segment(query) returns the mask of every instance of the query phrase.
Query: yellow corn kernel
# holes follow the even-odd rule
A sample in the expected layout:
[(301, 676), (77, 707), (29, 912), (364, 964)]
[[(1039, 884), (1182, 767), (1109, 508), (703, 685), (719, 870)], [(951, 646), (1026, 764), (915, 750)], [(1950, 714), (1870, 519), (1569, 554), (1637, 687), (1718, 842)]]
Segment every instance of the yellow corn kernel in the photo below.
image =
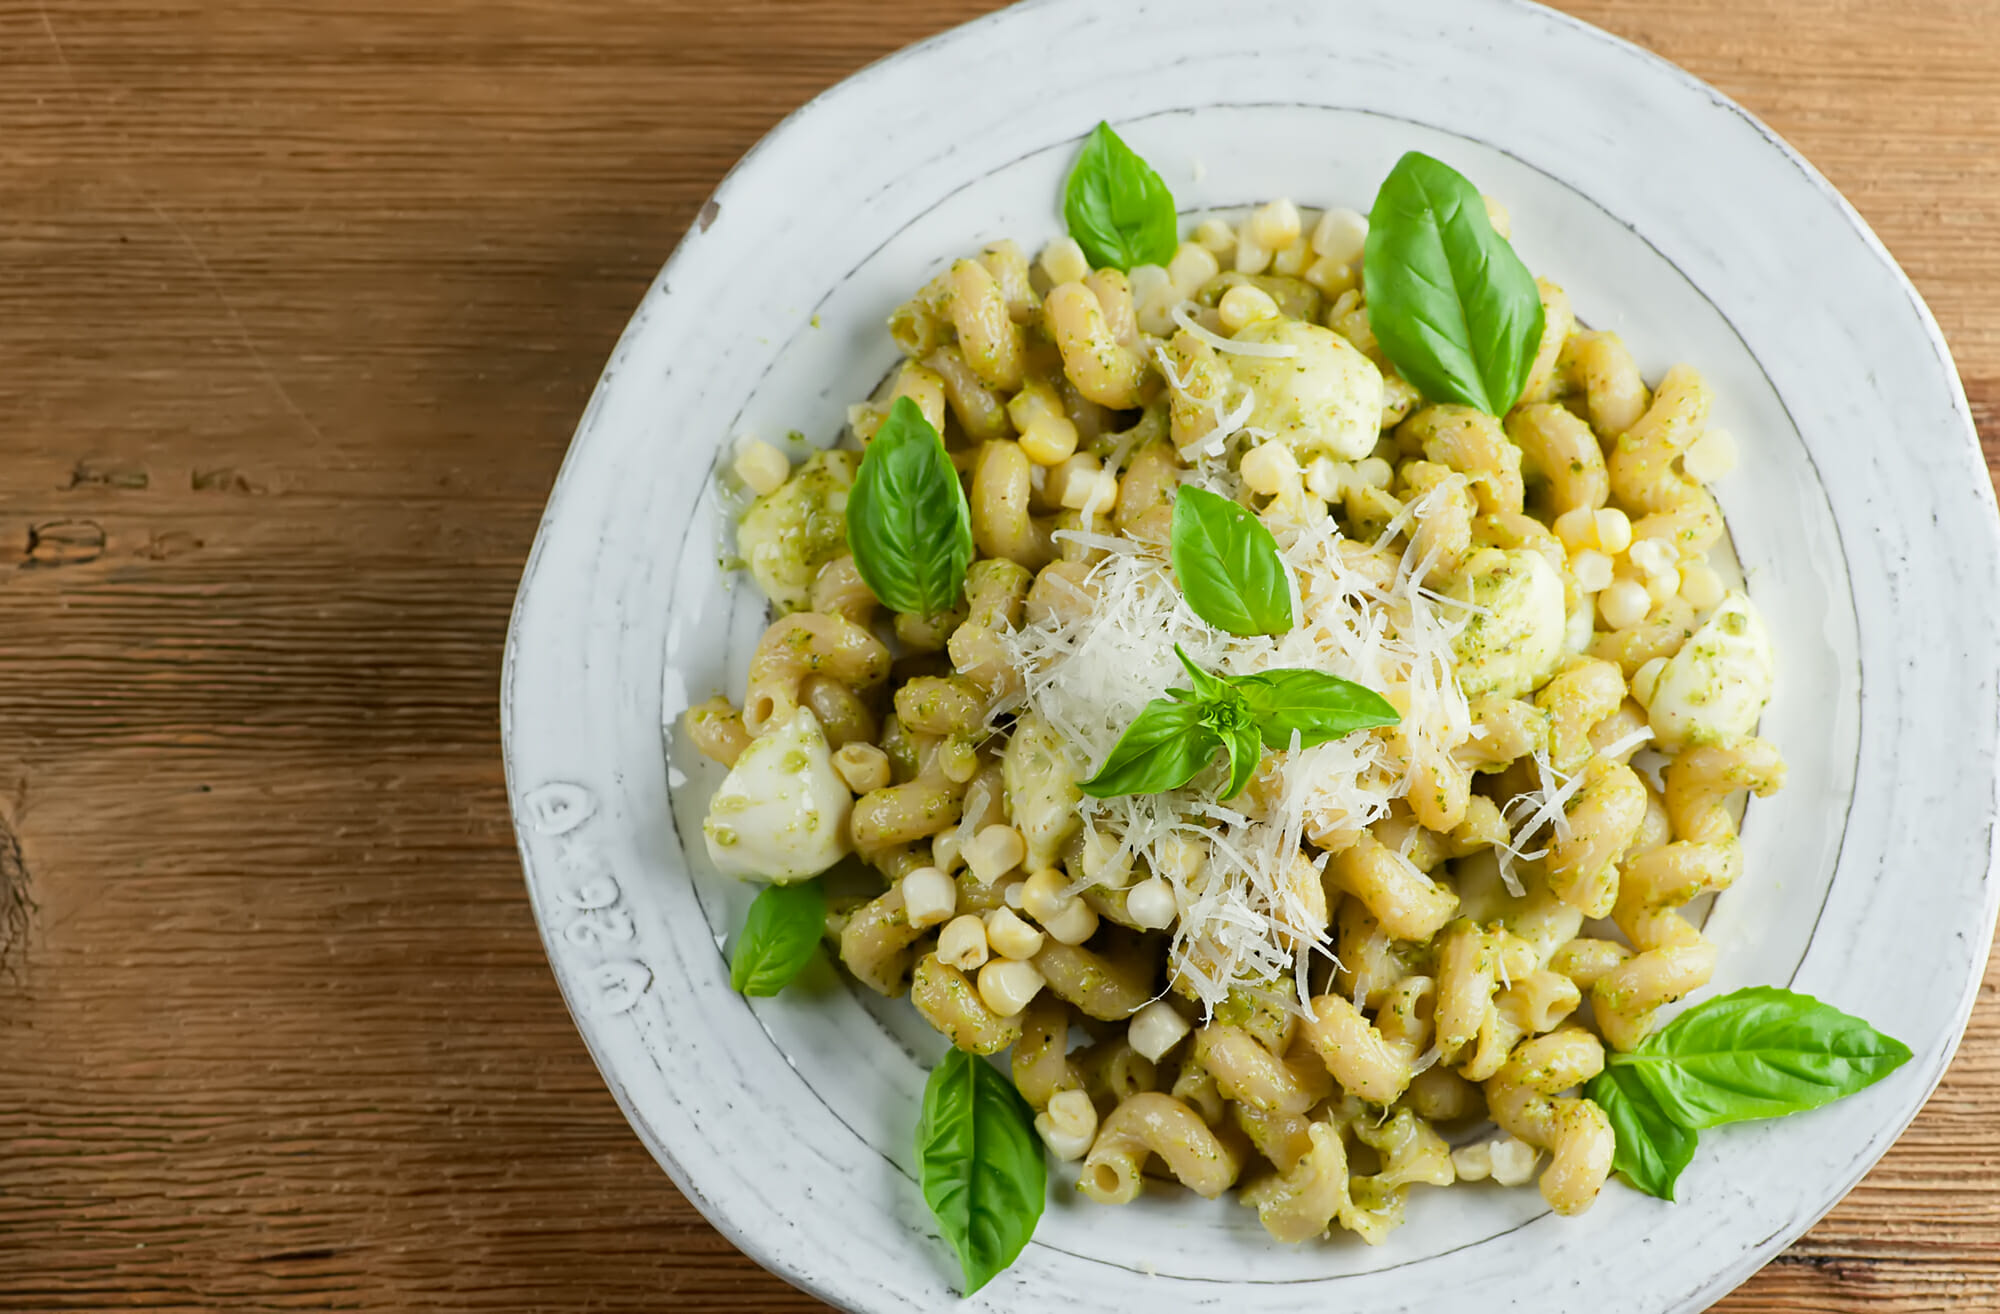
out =
[(1069, 459), (1074, 453), (1078, 443), (1078, 433), (1073, 423), (1065, 417), (1059, 415), (1051, 417), (1039, 417), (1031, 421), (1022, 432), (1018, 442), (1023, 453), (1036, 465), (1047, 467), (1057, 466)]
[(1225, 331), (1232, 334), (1253, 322), (1275, 318), (1280, 314), (1275, 300), (1261, 288), (1247, 284), (1240, 284), (1229, 289), (1221, 298), (1217, 307), (1218, 316)]
[(1054, 285), (1081, 281), (1091, 272), (1088, 260), (1081, 247), (1073, 238), (1062, 236), (1051, 241), (1041, 252), (1038, 263)]
[(1269, 441), (1260, 444), (1243, 455), (1238, 471), (1252, 492), (1265, 496), (1296, 494), (1301, 484), (1301, 472), (1296, 459), (1290, 448), (1281, 442)]
[(1010, 1017), (1020, 1012), (1044, 986), (1044, 977), (1032, 963), (1011, 959), (988, 961), (979, 971), (976, 984), (981, 999), (992, 1012), (1002, 1017)]
[(950, 921), (939, 935), (937, 953), (940, 960), (962, 971), (974, 971), (987, 963), (991, 955), (983, 919), (977, 915), (968, 913), (959, 916)]

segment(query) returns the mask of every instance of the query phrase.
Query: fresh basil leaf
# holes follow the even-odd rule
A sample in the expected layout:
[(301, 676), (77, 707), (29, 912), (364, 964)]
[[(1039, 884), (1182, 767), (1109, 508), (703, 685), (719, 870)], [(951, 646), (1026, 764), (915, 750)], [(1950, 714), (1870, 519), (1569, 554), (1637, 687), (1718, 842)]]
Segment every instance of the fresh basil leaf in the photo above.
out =
[(1211, 625), (1238, 636), (1286, 634), (1294, 626), (1288, 577), (1272, 534), (1250, 511), (1234, 501), (1194, 486), (1183, 486), (1176, 495), (1169, 547), (1178, 585), (1192, 610)]
[(951, 610), (959, 600), (973, 548), (969, 506), (957, 474), (937, 432), (912, 400), (898, 397), (867, 448), (847, 502), (847, 540), (862, 579), (881, 602), (893, 610), (931, 617)]
[(1203, 723), (1206, 707), (1200, 701), (1184, 702), (1156, 698), (1130, 723), (1098, 772), (1078, 786), (1084, 793), (1100, 798), (1159, 792), (1183, 786), (1211, 761), (1222, 741)]
[(1046, 1164), (1040, 1139), (1034, 1131), (1032, 1111), (1008, 1079), (981, 1058), (953, 1048), (930, 1073), (924, 1094), (916, 1144), (922, 1193), (964, 1272), (963, 1295), (969, 1296), (1010, 1265), (1031, 1238), (1044, 1206), (1046, 1195)]
[(1278, 668), (1234, 678), (1232, 682), (1244, 699), (1261, 732), (1265, 746), (1278, 750), (1289, 749), (1294, 731), (1304, 748), (1363, 729), (1399, 723), (1400, 715), (1386, 698), (1362, 685), (1331, 674), (1301, 668)]
[(1494, 232), (1478, 189), (1446, 164), (1416, 151), (1403, 155), (1382, 185), (1373, 207), (1363, 254), (1369, 324), (1382, 349), (1403, 376), (1433, 402), (1458, 402), (1499, 417), (1513, 406), (1527, 380), (1543, 329), (1544, 312), (1534, 279), (1507, 241)]
[[(1195, 664), (1177, 642), (1173, 647), (1177, 657), (1190, 677), (1193, 688), (1191, 692), (1193, 700), (1206, 704), (1234, 699), (1232, 683), (1230, 679), (1207, 672)], [(1169, 696), (1173, 695), (1176, 691), (1169, 689)]]
[(1675, 1184), (1697, 1149), (1697, 1133), (1678, 1124), (1663, 1111), (1643, 1081), (1629, 1068), (1611, 1066), (1590, 1081), (1586, 1093), (1606, 1113), (1615, 1134), (1614, 1167), (1636, 1188), (1657, 1198), (1673, 1201)]
[(767, 885), (753, 901), (731, 959), (731, 988), (750, 997), (777, 995), (807, 964), (824, 933), (826, 906), (823, 892), (817, 880)]
[(1247, 787), (1261, 762), (1264, 746), (1256, 724), (1245, 717), (1218, 733), (1227, 752), (1230, 765), (1229, 781), (1218, 797), (1224, 799), (1233, 798)]
[(1178, 224), (1173, 195), (1154, 170), (1102, 121), (1088, 137), (1068, 179), (1064, 197), (1064, 216), (1070, 235), (1079, 243), (1093, 268), (1113, 267), (1128, 271), (1139, 264), (1167, 265), (1178, 247)]
[(1809, 1110), (1862, 1090), (1888, 1075), (1911, 1057), (1909, 1048), (1866, 1023), (1811, 997), (1774, 987), (1759, 986), (1740, 990), (1690, 1009), (1628, 1054), (1611, 1054), (1608, 1063), (1637, 1074), (1668, 1118), (1695, 1130)]

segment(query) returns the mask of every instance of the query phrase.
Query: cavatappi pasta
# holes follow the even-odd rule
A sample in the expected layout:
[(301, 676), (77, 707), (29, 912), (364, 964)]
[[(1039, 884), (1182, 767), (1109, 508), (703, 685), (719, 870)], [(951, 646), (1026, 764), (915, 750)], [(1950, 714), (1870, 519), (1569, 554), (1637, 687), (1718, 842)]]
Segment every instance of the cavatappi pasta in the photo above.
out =
[[(1709, 559), (1725, 528), (1706, 485), (1734, 461), (1701, 374), (1682, 364), (1648, 384), (1618, 336), (1579, 324), (1561, 287), (1540, 281), (1545, 326), (1522, 397), (1503, 417), (1423, 401), (1378, 348), (1360, 275), (1366, 219), (1275, 201), (1236, 223), (1210, 217), (1164, 266), (1095, 270), (1067, 237), (1030, 258), (1006, 241), (950, 262), (889, 321), (905, 359), (851, 416), (847, 448), (864, 448), (895, 399), (909, 397), (941, 432), (968, 494), (976, 553), (959, 610), (942, 618), (883, 612), (860, 578), (838, 527), (858, 458), (839, 449), (775, 471), (765, 445), (747, 444), (735, 467), (760, 495), (740, 526), (741, 555), (778, 613), (754, 654), (741, 706), (714, 698), (687, 713), (690, 741), (730, 769), (704, 830), (722, 871), (792, 880), (846, 861), (826, 937), (857, 982), (910, 1000), (955, 1046), (1007, 1060), (1047, 1147), (1095, 1202), (1130, 1202), (1150, 1176), (1212, 1198), (1234, 1187), (1279, 1241), (1349, 1232), (1375, 1244), (1400, 1222), (1410, 1192), (1462, 1180), (1538, 1186), (1558, 1213), (1587, 1210), (1611, 1168), (1612, 1129), (1579, 1086), (1649, 1033), (1659, 1009), (1709, 981), (1716, 953), (1685, 909), (1741, 874), (1733, 797), (1779, 788), (1785, 765), (1754, 732), (1774, 670), (1762, 621)], [(1225, 673), (1308, 665), (1382, 690), (1402, 722), (1312, 747), (1267, 751), (1247, 790), (1215, 800), (1215, 773), (1164, 794), (1097, 800), (1078, 790), (1140, 707), (1178, 679), (1174, 643)], [(1290, 635), (1243, 639), (1211, 629), (1184, 605), (1165, 562), (1175, 496), (1190, 484), (1236, 499), (1268, 526), (1295, 581), (1299, 624)]]

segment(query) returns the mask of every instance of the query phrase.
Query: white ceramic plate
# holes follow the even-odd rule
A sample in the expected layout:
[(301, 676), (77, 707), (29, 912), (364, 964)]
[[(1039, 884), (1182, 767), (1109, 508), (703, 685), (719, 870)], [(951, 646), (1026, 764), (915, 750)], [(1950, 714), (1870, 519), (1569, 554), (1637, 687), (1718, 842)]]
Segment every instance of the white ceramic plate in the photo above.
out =
[(1411, 147), (1441, 156), (1512, 207), (1517, 245), (1531, 267), (1564, 283), (1584, 320), (1622, 333), (1650, 377), (1682, 358), (1707, 372), (1744, 461), (1717, 489), (1780, 652), (1781, 682), (1763, 729), (1790, 759), (1789, 787), (1750, 809), (1746, 880), (1720, 901), (1709, 925), (1722, 950), (1715, 988), (1782, 982), (1860, 1013), (1913, 1047), (1916, 1059), (1870, 1092), (1813, 1114), (1709, 1134), (1672, 1207), (1614, 1185), (1582, 1220), (1555, 1219), (1532, 1190), (1419, 1191), (1389, 1244), (1275, 1245), (1243, 1207), (1163, 1194), (1119, 1210), (1084, 1205), (1060, 1171), (1035, 1243), (964, 1309), (1038, 1311), (1054, 1305), (1230, 1310), (1457, 1308), (1455, 1292), (1478, 1291), (1483, 1309), (1678, 1311), (1702, 1308), (1801, 1233), (1853, 1185), (1911, 1119), (1942, 1072), (1962, 1030), (1992, 935), (2000, 554), (1992, 495), (1956, 375), (1929, 313), (1875, 238), (1821, 177), (1739, 107), (1670, 65), (1559, 14), (1505, 1), (1061, 0), (1012, 8), (902, 53), (839, 85), (785, 122), (726, 180), (635, 314), (580, 425), (526, 572), (509, 641), (502, 704), (508, 775), (529, 886), (557, 977), (606, 1080), (655, 1156), (708, 1218), (764, 1265), (835, 1304), (872, 1313), (949, 1305), (956, 1275), (913, 1182), (912, 1137), (923, 1076), (943, 1043), (907, 1009), (821, 975), (776, 1000), (749, 1003), (729, 991), (723, 942), (739, 925), (751, 891), (714, 875), (692, 837), (719, 772), (663, 731), (691, 698), (736, 691), (764, 613), (755, 589), (722, 574), (712, 463), (731, 436), (801, 430), (823, 444), (894, 359), (883, 318), (946, 260), (1002, 235), (1034, 248), (1058, 231), (1058, 190), (1081, 133), (1108, 116), (1193, 211), (1280, 196), (1365, 209), (1392, 160)]

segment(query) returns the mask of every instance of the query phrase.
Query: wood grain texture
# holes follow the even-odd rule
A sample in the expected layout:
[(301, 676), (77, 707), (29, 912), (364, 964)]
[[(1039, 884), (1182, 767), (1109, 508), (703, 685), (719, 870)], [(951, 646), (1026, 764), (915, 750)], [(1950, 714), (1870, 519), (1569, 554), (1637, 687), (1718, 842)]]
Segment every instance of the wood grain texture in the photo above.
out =
[[(989, 7), (969, 0), (47, 0), (0, 3), (0, 553), (13, 555), (0, 649), (0, 860), (16, 836), (39, 904), (28, 956), (0, 990), (0, 1310), (807, 1310), (819, 1307), (735, 1254), (656, 1170), (603, 1088), (553, 989), (523, 892), (500, 779), (495, 702), (507, 608), (546, 493), (599, 366), (650, 277), (726, 168), (790, 109), (872, 58)], [(1840, 185), (1908, 269), (1952, 340), (1995, 471), (2000, 465), (2000, 0), (1573, 0), (1563, 6), (1691, 68), (1762, 115)], [(1959, 1059), (1912, 1130), (1827, 1221), (1720, 1307), (1735, 1313), (2000, 1309), (2000, 981), (1994, 968)]]

